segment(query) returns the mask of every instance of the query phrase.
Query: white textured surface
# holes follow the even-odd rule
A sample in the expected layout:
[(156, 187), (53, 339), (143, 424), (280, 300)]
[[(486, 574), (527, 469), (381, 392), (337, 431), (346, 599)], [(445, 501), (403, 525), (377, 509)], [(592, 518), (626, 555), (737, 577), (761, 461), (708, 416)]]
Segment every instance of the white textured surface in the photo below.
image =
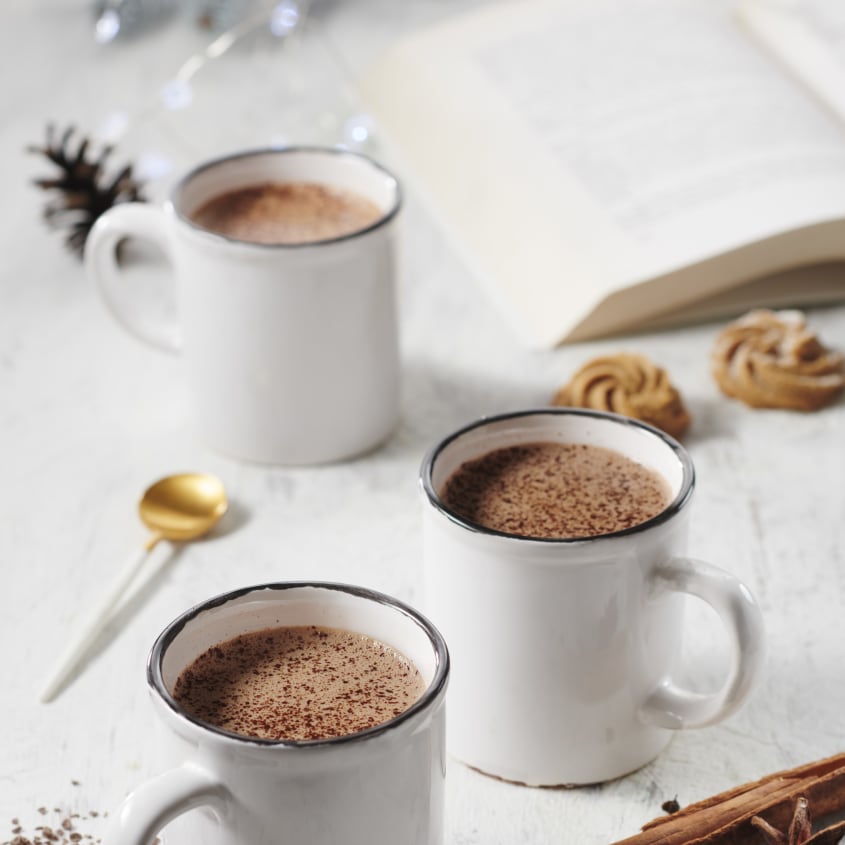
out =
[[(17, 816), (29, 830), (44, 821), (36, 807), (112, 810), (129, 790), (154, 771), (153, 714), (144, 690), (144, 657), (164, 623), (198, 600), (230, 588), (267, 580), (313, 578), (359, 582), (415, 602), (419, 598), (420, 516), (416, 476), (423, 452), (441, 435), (481, 414), (543, 403), (583, 360), (621, 349), (643, 352), (668, 368), (696, 418), (687, 442), (699, 472), (690, 551), (734, 571), (756, 591), (766, 616), (770, 652), (762, 682), (743, 711), (721, 726), (679, 735), (657, 761), (621, 781), (577, 791), (526, 789), (489, 779), (452, 761), (447, 780), (447, 843), (604, 843), (632, 834), (671, 797), (683, 804), (778, 769), (845, 749), (845, 404), (811, 415), (755, 411), (721, 397), (709, 375), (708, 354), (718, 325), (585, 344), (542, 353), (520, 347), (426, 211), (409, 196), (404, 221), (406, 238), (401, 307), (405, 376), (402, 426), (382, 451), (351, 463), (316, 469), (268, 469), (234, 463), (206, 452), (184, 427), (185, 410), (177, 361), (142, 347), (110, 320), (78, 263), (38, 219), (44, 198), (27, 180), (50, 169), (23, 148), (41, 139), (48, 119), (96, 130), (109, 108), (146, 102), (169, 70), (203, 41), (191, 28), (176, 25), (126, 45), (97, 50), (91, 41), (89, 3), (13, 0), (0, 12), (0, 155), (3, 219), (0, 240), (0, 564), (4, 582), (0, 634), (3, 671), (0, 699), (0, 842)], [(37, 703), (37, 692), (53, 656), (115, 567), (146, 537), (135, 504), (144, 486), (163, 474), (188, 469), (215, 471), (224, 479), (235, 505), (219, 536), (180, 551), (121, 617), (119, 636), (101, 648), (70, 688), (48, 707)], [(333, 40), (357, 69), (400, 28), (451, 12), (451, 2), (318, 4)], [(694, 607), (687, 649), (706, 679), (717, 671), (720, 644), (710, 616)], [(810, 312), (811, 323), (828, 343), (845, 347), (845, 307)], [(217, 122), (214, 144), (240, 143), (250, 127)], [(243, 88), (242, 80), (217, 90), (218, 116)], [(174, 148), (188, 160), (195, 150), (173, 135)]]

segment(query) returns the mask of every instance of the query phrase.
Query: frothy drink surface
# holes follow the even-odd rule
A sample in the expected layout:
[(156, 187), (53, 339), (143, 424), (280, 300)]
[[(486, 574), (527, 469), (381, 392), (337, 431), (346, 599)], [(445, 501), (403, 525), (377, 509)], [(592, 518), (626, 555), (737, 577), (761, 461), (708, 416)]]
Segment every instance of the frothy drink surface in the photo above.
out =
[(444, 503), (459, 516), (493, 530), (532, 538), (580, 538), (612, 533), (637, 525), (659, 514), (670, 502), (669, 485), (660, 475), (613, 450), (585, 444), (540, 442), (502, 448), (461, 465), (448, 479), (441, 494)]
[(316, 183), (298, 182), (266, 182), (229, 191), (211, 198), (190, 215), (195, 223), (209, 230), (236, 239), (261, 244), (292, 244), (313, 242), (335, 238), (361, 231), (379, 220), (383, 215), (381, 210), (367, 198), (353, 192)]
[(346, 735), (386, 722), (410, 707), (424, 692), (424, 682), (417, 668), (400, 652), (366, 635), (338, 629), (311, 626), (271, 628), (239, 636), (209, 649), (181, 673), (173, 690), (174, 698), (192, 715), (228, 731), (251, 737), (279, 740), (314, 740)]

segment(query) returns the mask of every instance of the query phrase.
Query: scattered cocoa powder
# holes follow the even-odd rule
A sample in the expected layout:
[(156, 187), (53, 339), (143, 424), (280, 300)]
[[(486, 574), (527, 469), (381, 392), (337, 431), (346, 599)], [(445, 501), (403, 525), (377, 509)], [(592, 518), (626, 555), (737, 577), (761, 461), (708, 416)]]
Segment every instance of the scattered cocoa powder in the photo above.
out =
[[(0, 845), (83, 845), (101, 843), (100, 836), (89, 830), (92, 826), (84, 823), (107, 816), (109, 814), (91, 810), (86, 815), (65, 810), (57, 806), (50, 810), (43, 805), (35, 809), (38, 815), (45, 817), (45, 823), (34, 826), (31, 831), (27, 829), (19, 816), (12, 818), (10, 830), (11, 838), (0, 841)], [(72, 780), (71, 784), (76, 787), (82, 784), (77, 780)], [(98, 828), (102, 823), (93, 822), (93, 828)]]

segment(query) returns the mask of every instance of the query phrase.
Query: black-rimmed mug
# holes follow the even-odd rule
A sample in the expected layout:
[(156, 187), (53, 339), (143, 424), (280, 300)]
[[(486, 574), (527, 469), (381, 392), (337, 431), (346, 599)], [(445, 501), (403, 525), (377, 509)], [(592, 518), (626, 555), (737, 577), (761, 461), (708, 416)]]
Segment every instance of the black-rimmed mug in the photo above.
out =
[[(749, 589), (725, 570), (686, 556), (687, 528), (695, 477), (690, 456), (679, 443), (658, 430), (625, 417), (575, 409), (537, 409), (479, 420), (450, 435), (432, 449), (422, 464), (425, 610), (448, 640), (454, 666), (447, 746), (456, 757), (485, 772), (528, 785), (573, 785), (604, 781), (632, 772), (656, 756), (676, 729), (708, 725), (729, 717), (746, 698), (759, 669), (764, 651), (762, 620)], [(576, 539), (536, 539), (494, 531), (459, 516), (442, 501), (444, 483), (462, 464), (497, 449), (537, 442), (582, 443), (612, 449), (663, 476), (672, 494), (663, 512), (639, 525), (615, 533)], [(730, 641), (732, 662), (718, 691), (701, 695), (678, 684), (686, 596), (696, 596), (718, 613)]]
[[(162, 752), (170, 768), (133, 791), (114, 815), (104, 838), (105, 845), (147, 845), (160, 835), (167, 842), (203, 843), (207, 845), (337, 845), (439, 845), (443, 839), (443, 794), (445, 774), (444, 698), (449, 676), (449, 658), (444, 639), (424, 617), (404, 603), (377, 592), (344, 584), (291, 582), (251, 587), (208, 600), (174, 620), (157, 639), (149, 657), (147, 682), (162, 731)], [(348, 630), (374, 638), (398, 650), (419, 669), (426, 687), (421, 697), (401, 714), (375, 727), (344, 736), (308, 741), (273, 741), (234, 734), (194, 718), (172, 697), (176, 679), (202, 652), (240, 635), (269, 628), (312, 625)]]
[[(195, 430), (208, 447), (231, 457), (270, 464), (305, 465), (343, 460), (375, 448), (393, 432), (399, 416), (400, 369), (396, 289), (396, 243), (401, 194), (396, 178), (366, 156), (333, 148), (299, 147), (244, 151), (199, 165), (176, 184), (163, 208), (143, 203), (120, 204), (99, 217), (89, 236), (85, 254), (87, 269), (112, 313), (127, 331), (151, 346), (180, 355)], [(376, 222), (352, 233), (317, 241), (271, 244), (238, 240), (198, 226), (193, 215), (207, 202), (228, 192), (269, 183), (313, 184), (358, 195), (382, 212)], [(146, 303), (133, 296), (132, 278), (117, 260), (117, 246), (127, 237), (154, 244), (170, 262), (175, 313), (163, 308), (165, 297)]]

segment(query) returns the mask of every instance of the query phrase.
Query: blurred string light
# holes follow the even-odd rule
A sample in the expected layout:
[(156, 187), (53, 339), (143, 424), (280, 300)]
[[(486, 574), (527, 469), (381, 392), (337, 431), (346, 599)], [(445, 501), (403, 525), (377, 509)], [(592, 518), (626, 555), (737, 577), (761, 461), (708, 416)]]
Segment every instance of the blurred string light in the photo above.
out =
[(300, 21), (300, 4), (294, 0), (281, 0), (281, 2), (276, 3), (271, 12), (269, 27), (272, 34), (277, 37), (283, 37), (295, 30)]
[(95, 22), (94, 37), (97, 43), (108, 44), (120, 36), (126, 36), (138, 33), (146, 27), (162, 20), (172, 14), (176, 5), (172, 0), (96, 0), (94, 7)]
[[(263, 30), (281, 40), (293, 35), (304, 21), (310, 4), (309, 0), (190, 0), (190, 10), (200, 28), (218, 29), (225, 23), (229, 25), (200, 51), (191, 55), (161, 87), (158, 92), (158, 105), (168, 111), (186, 110), (193, 102), (192, 80), (198, 72), (210, 62), (222, 56), (247, 35)], [(97, 0), (95, 7), (96, 16), (95, 37), (99, 43), (108, 44), (120, 35), (130, 35), (163, 16), (166, 10), (172, 10), (176, 3), (172, 0)], [(115, 143), (130, 127), (132, 122), (126, 111), (112, 111), (106, 117), (100, 134), (110, 143)]]
[[(283, 38), (291, 35), (297, 28), (303, 17), (304, 3), (299, 0), (282, 0), (273, 4), (268, 16), (266, 3), (251, 4), (259, 7), (220, 34), (201, 51), (190, 56), (177, 71), (173, 78), (165, 83), (160, 93), (162, 105), (169, 110), (179, 110), (187, 107), (193, 99), (191, 84), (192, 78), (209, 62), (222, 56), (227, 52), (245, 36), (261, 29), (266, 29), (276, 37)], [(220, 5), (223, 0), (205, 0), (206, 4)], [(235, 4), (243, 6), (243, 0)]]
[[(186, 110), (194, 99), (192, 79), (205, 65), (225, 54), (245, 36), (263, 29), (279, 40), (293, 34), (304, 18), (308, 0), (282, 0), (268, 4), (267, 0), (190, 0), (190, 12), (201, 29), (224, 29), (202, 50), (190, 56), (158, 90), (158, 107), (170, 112)], [(96, 0), (95, 41), (105, 45), (118, 38), (138, 34), (146, 27), (161, 20), (178, 5), (174, 0)], [(113, 144), (150, 114), (149, 110), (136, 113), (133, 118), (124, 110), (117, 109), (106, 114), (99, 133), (106, 143)], [(168, 175), (174, 167), (169, 156), (149, 150), (139, 153), (135, 166), (136, 174), (144, 180), (154, 181)]]
[[(96, 38), (101, 44), (138, 31), (142, 26), (161, 19), (179, 5), (199, 27), (216, 33), (205, 47), (187, 58), (156, 93), (157, 107), (137, 113), (132, 117), (124, 111), (115, 111), (107, 115), (101, 133), (108, 142), (115, 143), (136, 123), (141, 122), (159, 109), (174, 113), (188, 109), (194, 101), (194, 78), (205, 66), (224, 55), (246, 37), (262, 32), (281, 42), (299, 35), (307, 20), (312, 0), (96, 0), (98, 12)], [(358, 151), (365, 149), (372, 139), (373, 130), (370, 117), (364, 113), (354, 113), (338, 124), (336, 114), (322, 115), (323, 121), (336, 139), (335, 146)], [(148, 151), (139, 155), (138, 164), (139, 175), (152, 179), (166, 175), (173, 167), (167, 156)], [(271, 140), (271, 146), (285, 147), (290, 142), (286, 129), (275, 132)]]
[(341, 140), (335, 145), (340, 148), (356, 151), (361, 151), (366, 147), (371, 139), (373, 130), (371, 117), (365, 113), (358, 113), (349, 116), (343, 124), (341, 130)]
[(309, 0), (217, 0), (129, 0), (95, 0), (94, 7), (95, 24), (94, 37), (97, 43), (106, 44), (123, 37), (135, 35), (170, 16), (180, 8), (186, 11), (201, 29), (224, 33), (247, 21), (251, 30), (257, 24), (262, 27), (266, 25), (270, 33), (277, 37), (285, 37), (296, 29), (304, 16)]
[(193, 14), (199, 24), (216, 31), (228, 30), (247, 18), (262, 28), (266, 24), (272, 36), (283, 37), (291, 33), (298, 25), (307, 13), (309, 0), (191, 0), (194, 4)]
[(112, 8), (103, 9), (97, 18), (95, 25), (95, 40), (99, 43), (103, 44), (112, 41), (119, 33), (121, 29), (121, 21), (120, 16), (117, 10)]

